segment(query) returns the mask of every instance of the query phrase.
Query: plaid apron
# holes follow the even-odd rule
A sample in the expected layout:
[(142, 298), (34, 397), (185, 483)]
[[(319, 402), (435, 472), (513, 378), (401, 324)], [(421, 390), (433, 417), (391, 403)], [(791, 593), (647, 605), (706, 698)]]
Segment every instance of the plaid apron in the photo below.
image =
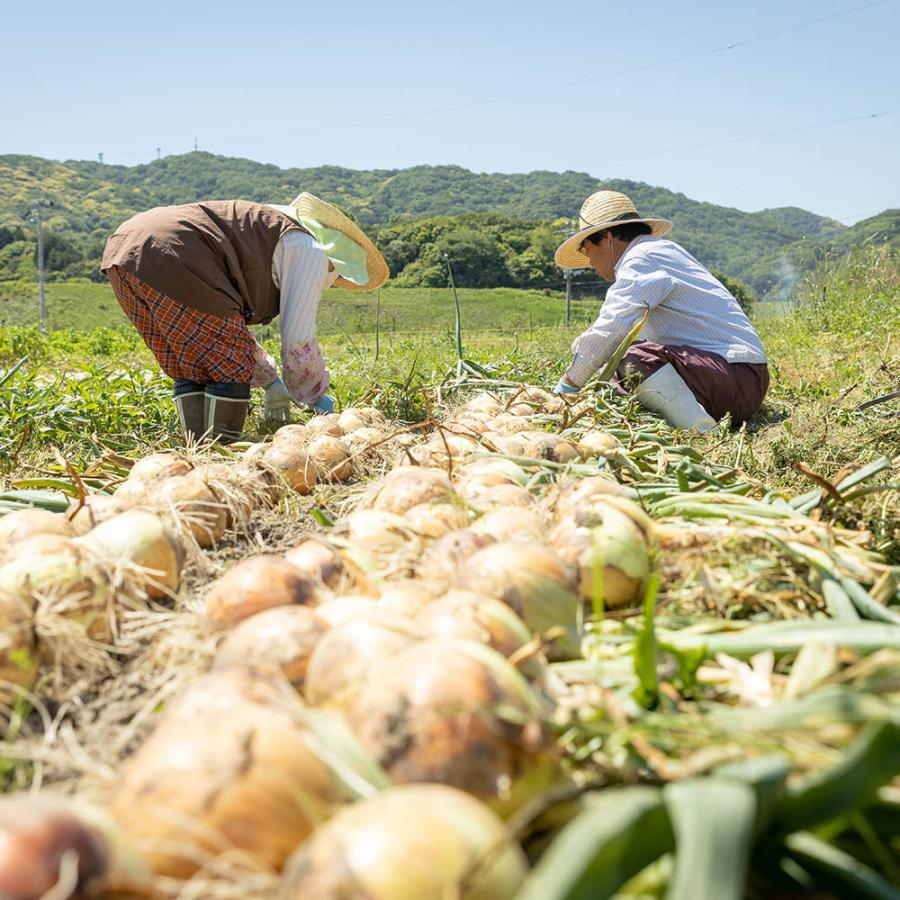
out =
[(165, 374), (176, 380), (185, 379), (200, 383), (250, 383), (253, 375), (256, 344), (243, 318), (239, 316), (224, 318), (187, 307), (170, 297), (155, 290), (132, 274), (114, 265), (107, 273), (114, 292), (121, 307), (154, 355)]

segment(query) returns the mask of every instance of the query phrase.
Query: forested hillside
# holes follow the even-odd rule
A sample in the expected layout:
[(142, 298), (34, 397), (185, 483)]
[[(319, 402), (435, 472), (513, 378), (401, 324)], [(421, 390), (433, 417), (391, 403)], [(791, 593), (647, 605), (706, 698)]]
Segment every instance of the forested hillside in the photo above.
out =
[(26, 156), (0, 156), (0, 279), (33, 278), (35, 265), (33, 206), (42, 197), (47, 269), (50, 278), (94, 277), (106, 237), (121, 221), (138, 211), (159, 205), (238, 197), (266, 202), (288, 202), (299, 190), (308, 190), (340, 205), (365, 225), (387, 255), (397, 285), (430, 286), (446, 283), (441, 261), (446, 252), (458, 269), (458, 283), (469, 286), (557, 287), (562, 279), (551, 254), (586, 195), (602, 187), (626, 191), (641, 211), (675, 220), (673, 236), (708, 265), (748, 283), (760, 297), (777, 291), (785, 279), (796, 278), (792, 263), (802, 264), (834, 244), (842, 250), (864, 238), (899, 240), (900, 211), (888, 211), (849, 229), (835, 221), (792, 207), (751, 213), (700, 202), (660, 187), (620, 180), (599, 181), (586, 173), (541, 171), (522, 174), (476, 173), (454, 166), (362, 171), (330, 167), (291, 169), (197, 152), (132, 167), (113, 166), (87, 161), (55, 161)]

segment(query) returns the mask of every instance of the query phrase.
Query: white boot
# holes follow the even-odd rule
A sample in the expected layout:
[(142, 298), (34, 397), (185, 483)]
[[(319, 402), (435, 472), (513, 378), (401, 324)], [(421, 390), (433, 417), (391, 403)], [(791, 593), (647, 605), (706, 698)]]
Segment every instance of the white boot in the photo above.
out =
[(667, 363), (640, 383), (635, 391), (635, 395), (642, 406), (662, 416), (673, 427), (683, 429), (693, 429), (699, 432), (704, 432), (716, 427), (716, 420), (712, 418), (698, 401), (689, 387), (671, 363)]

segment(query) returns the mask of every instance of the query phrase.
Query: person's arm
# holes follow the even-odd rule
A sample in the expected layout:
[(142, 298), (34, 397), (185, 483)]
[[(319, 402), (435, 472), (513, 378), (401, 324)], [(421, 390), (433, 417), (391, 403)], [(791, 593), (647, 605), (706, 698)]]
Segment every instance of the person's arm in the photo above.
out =
[(301, 404), (316, 405), (323, 397), (328, 387), (328, 375), (320, 349), (315, 339), (315, 324), (318, 305), (328, 275), (328, 260), (324, 250), (315, 238), (303, 232), (289, 230), (279, 242), (273, 261), (273, 271), (277, 276), (281, 296), (280, 313), (281, 355), (284, 386), (292, 399)]
[(612, 355), (633, 326), (648, 310), (660, 304), (671, 289), (671, 280), (665, 271), (654, 265), (651, 260), (642, 258), (622, 268), (613, 284), (608, 291), (599, 315), (593, 324), (574, 341), (572, 347), (573, 359), (557, 389), (567, 385), (577, 389), (583, 386), (591, 377)]

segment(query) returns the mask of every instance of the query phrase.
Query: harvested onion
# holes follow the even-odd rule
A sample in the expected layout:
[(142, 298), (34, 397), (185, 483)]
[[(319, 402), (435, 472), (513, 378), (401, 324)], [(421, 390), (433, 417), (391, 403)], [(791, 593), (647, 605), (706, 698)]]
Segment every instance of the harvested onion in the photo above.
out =
[(153, 504), (170, 511), (179, 525), (186, 528), (201, 548), (208, 549), (216, 545), (225, 534), (228, 518), (225, 506), (219, 498), (201, 478), (187, 475), (168, 478), (153, 487)]
[(364, 897), (368, 900), (507, 900), (515, 895), (524, 878), (527, 865), (523, 854), (500, 820), (482, 804), (461, 791), (441, 785), (408, 785), (391, 788), (339, 812), (293, 855), (285, 869), (286, 899), (299, 900), (313, 898)]
[(461, 571), (459, 586), (501, 600), (509, 605), (533, 632), (542, 635), (551, 630), (562, 630), (562, 634), (553, 645), (557, 652), (567, 655), (575, 655), (578, 651), (578, 629), (581, 612), (581, 603), (575, 592), (575, 574), (573, 567), (545, 546), (535, 543), (504, 542), (493, 544), (473, 555)]
[(425, 469), (418, 467), (403, 467), (392, 471), (379, 482), (372, 504), (373, 508), (401, 515), (413, 507), (423, 503), (446, 500), (454, 497), (454, 491), (446, 473), (432, 469)]
[(308, 577), (332, 589), (337, 588), (343, 579), (346, 571), (344, 561), (336, 549), (323, 541), (312, 538), (285, 552), (284, 558)]
[(178, 589), (185, 557), (184, 548), (172, 532), (157, 515), (143, 509), (131, 509), (105, 521), (76, 541), (100, 559), (115, 562), (125, 561), (137, 570), (131, 574), (148, 597), (155, 599), (174, 595)]
[(308, 454), (315, 464), (323, 480), (343, 482), (350, 480), (354, 474), (353, 464), (348, 450), (344, 444), (336, 438), (326, 435), (322, 435), (312, 440), (307, 449)]
[(546, 786), (553, 777), (554, 743), (541, 720), (537, 699), (523, 677), (500, 655), (483, 645), (468, 641), (419, 641), (376, 667), (356, 694), (347, 712), (347, 719), (365, 749), (381, 763), (393, 783), (433, 782), (455, 786), (483, 800), (502, 815), (508, 815)]
[(292, 489), (302, 495), (308, 494), (313, 486), (317, 483), (318, 477), (317, 467), (306, 451), (289, 442), (279, 445), (273, 444), (262, 454), (262, 462), (278, 472)]
[(321, 592), (314, 581), (282, 557), (274, 555), (260, 555), (242, 560), (214, 583), (207, 597), (204, 609), (204, 621), (209, 632), (223, 631), (264, 610), (279, 606), (294, 605), (313, 606), (321, 600)]
[(38, 534), (56, 534), (73, 538), (78, 532), (65, 516), (42, 509), (35, 508), (17, 510), (0, 517), (0, 558), (7, 554), (13, 545)]
[(38, 673), (39, 665), (31, 599), (0, 591), (0, 683), (0, 703), (5, 707), (11, 707), (19, 691), (9, 687), (8, 683), (27, 690), (33, 686)]
[(279, 606), (258, 613), (243, 621), (232, 630), (218, 649), (214, 662), (214, 670), (235, 666), (249, 666), (259, 669), (273, 669), (281, 672), (298, 692), (302, 690), (310, 657), (317, 643), (330, 626), (312, 609), (304, 606)]

